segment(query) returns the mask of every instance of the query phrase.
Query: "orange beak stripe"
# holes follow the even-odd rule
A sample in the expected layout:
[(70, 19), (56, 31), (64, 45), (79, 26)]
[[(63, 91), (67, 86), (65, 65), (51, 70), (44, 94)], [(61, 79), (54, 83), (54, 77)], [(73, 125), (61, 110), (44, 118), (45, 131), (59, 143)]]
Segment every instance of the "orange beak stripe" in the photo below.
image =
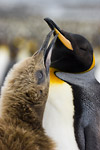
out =
[(70, 41), (65, 38), (55, 27), (54, 29), (55, 31), (57, 35), (58, 33), (58, 37), (60, 40), (68, 49), (73, 50), (73, 48)]

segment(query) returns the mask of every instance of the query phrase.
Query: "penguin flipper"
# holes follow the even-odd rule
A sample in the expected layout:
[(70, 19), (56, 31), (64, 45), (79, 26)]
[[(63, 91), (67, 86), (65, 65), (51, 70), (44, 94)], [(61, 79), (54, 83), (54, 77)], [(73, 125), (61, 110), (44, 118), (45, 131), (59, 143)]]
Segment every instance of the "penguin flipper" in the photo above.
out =
[(81, 86), (86, 83), (88, 82), (88, 83), (92, 81), (93, 80), (95, 80), (94, 71), (95, 73), (95, 69), (94, 67), (91, 71), (83, 73), (76, 73), (78, 74), (72, 73), (59, 72), (55, 72), (56, 76), (62, 80), (71, 84), (72, 84), (76, 85)]
[(85, 150), (100, 150), (100, 131), (97, 126), (97, 125), (98, 124), (94, 125), (94, 123), (89, 125), (84, 129), (85, 139)]

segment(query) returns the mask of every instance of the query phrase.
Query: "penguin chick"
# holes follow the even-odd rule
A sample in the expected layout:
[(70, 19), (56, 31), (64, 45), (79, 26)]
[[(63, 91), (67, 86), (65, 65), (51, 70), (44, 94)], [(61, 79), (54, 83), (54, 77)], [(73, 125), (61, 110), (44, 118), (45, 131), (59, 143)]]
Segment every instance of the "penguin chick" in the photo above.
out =
[(49, 137), (45, 135), (44, 129), (42, 127), (42, 118), (45, 105), (48, 94), (49, 84), (49, 68), (52, 49), (54, 44), (57, 37), (56, 35), (49, 46), (48, 47), (48, 43), (53, 32), (50, 32), (47, 36), (47, 37), (42, 47), (34, 55), (15, 65), (8, 75), (4, 84), (4, 86), (2, 89), (1, 97), (0, 114), (0, 150), (49, 150), (53, 150), (54, 149), (54, 145), (52, 141)]
[(92, 47), (88, 40), (82, 36), (77, 34), (69, 33), (65, 31), (60, 29), (50, 18), (45, 18), (44, 20), (47, 22), (51, 29), (55, 31), (54, 34), (58, 34), (58, 38), (57, 38), (52, 54), (51, 62), (52, 60), (51, 67), (53, 67), (60, 70), (60, 71), (67, 72), (74, 72), (72, 73), (88, 71), (92, 69), (94, 67), (95, 63), (95, 59)]
[(69, 73), (57, 72), (55, 73), (57, 77), (58, 77), (71, 85), (73, 92), (74, 99), (73, 99), (75, 107), (74, 122), (75, 134), (78, 145), (80, 150), (100, 150), (100, 83), (96, 80), (94, 75), (95, 69), (95, 68), (90, 71), (82, 74), (73, 74)]

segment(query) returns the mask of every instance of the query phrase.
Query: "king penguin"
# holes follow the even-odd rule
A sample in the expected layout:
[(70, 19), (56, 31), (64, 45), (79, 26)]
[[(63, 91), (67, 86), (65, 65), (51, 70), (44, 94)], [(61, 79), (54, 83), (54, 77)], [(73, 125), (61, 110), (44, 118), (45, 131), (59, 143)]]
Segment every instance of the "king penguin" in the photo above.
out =
[[(49, 94), (47, 102), (45, 109), (43, 120), (43, 125), (48, 135), (55, 141), (57, 150), (79, 150), (80, 148), (78, 141), (77, 143), (75, 128), (74, 123), (75, 125), (75, 113), (76, 107), (75, 109), (73, 90), (72, 86), (68, 83), (62, 80), (56, 76), (56, 72), (58, 71), (74, 73), (87, 72), (93, 69), (95, 65), (95, 59), (92, 47), (88, 40), (82, 36), (81, 35), (69, 33), (62, 30), (50, 19), (49, 18), (45, 18), (46, 23), (47, 22), (51, 29), (55, 31), (54, 34), (58, 34), (58, 37), (54, 46), (51, 59), (50, 76), (50, 83)], [(78, 105), (77, 107), (80, 105), (76, 104)], [(83, 150), (82, 147), (81, 150)]]
[(79, 149), (82, 150), (100, 150), (100, 83), (96, 80), (94, 75), (95, 73), (95, 69), (94, 67), (91, 71), (83, 73), (84, 74), (76, 74), (59, 72), (55, 73), (57, 77), (70, 84), (73, 91), (73, 100), (75, 108), (74, 119), (74, 128), (76, 140), (78, 144)]

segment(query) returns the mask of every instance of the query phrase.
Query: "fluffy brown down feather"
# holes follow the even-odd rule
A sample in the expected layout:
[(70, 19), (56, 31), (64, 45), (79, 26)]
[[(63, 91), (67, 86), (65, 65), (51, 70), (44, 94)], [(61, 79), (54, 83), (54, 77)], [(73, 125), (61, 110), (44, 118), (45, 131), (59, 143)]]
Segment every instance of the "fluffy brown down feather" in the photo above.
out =
[[(49, 75), (46, 74), (46, 69), (44, 65), (43, 55), (42, 53), (40, 54), (36, 54), (20, 63), (14, 66), (12, 70), (8, 75), (4, 84), (1, 95), (0, 103), (0, 150), (54, 150), (54, 144), (51, 139), (47, 136), (46, 135), (43, 128), (42, 127), (42, 117), (46, 101), (48, 95), (49, 81)], [(39, 81), (38, 81), (41, 76), (40, 75), (39, 79), (37, 73), (42, 70), (43, 78), (40, 83)]]

